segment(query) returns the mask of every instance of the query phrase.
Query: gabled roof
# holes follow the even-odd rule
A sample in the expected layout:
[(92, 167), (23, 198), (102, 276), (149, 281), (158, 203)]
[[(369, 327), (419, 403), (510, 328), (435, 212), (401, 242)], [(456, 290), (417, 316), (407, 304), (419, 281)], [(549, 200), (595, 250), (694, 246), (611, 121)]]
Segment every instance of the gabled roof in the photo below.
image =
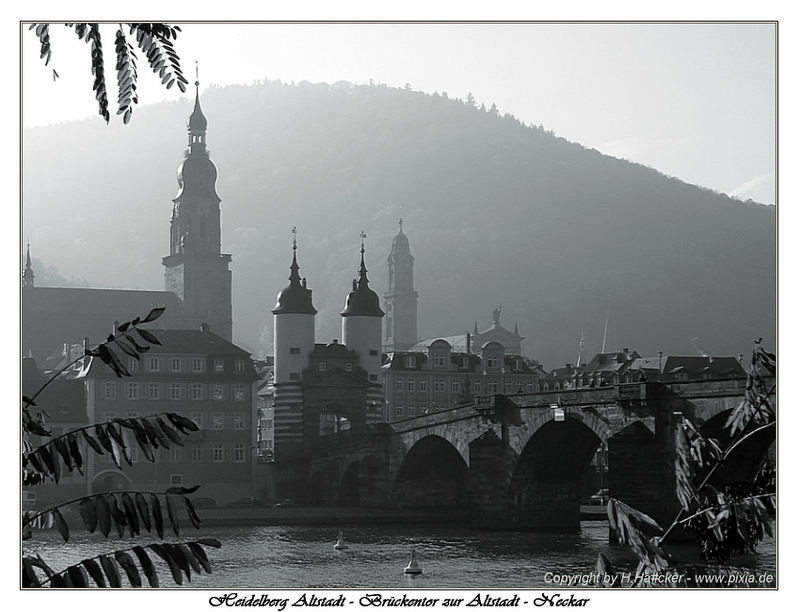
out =
[(665, 375), (681, 373), (686, 373), (690, 378), (707, 376), (712, 378), (735, 377), (746, 378), (746, 373), (736, 357), (684, 356), (667, 356), (665, 360), (663, 371)]

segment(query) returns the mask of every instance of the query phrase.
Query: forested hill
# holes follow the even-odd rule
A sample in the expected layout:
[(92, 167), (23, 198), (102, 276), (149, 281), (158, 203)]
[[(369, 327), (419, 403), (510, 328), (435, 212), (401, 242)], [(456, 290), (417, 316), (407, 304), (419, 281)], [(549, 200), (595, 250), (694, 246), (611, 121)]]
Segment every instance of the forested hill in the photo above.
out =
[[(769, 345), (775, 345), (775, 207), (741, 202), (666, 176), (655, 170), (604, 155), (502, 115), (440, 96), (378, 86), (267, 83), (206, 89), (200, 100), (209, 124), (207, 141), (219, 173), (218, 191), (223, 199), (223, 250), (233, 255), (235, 340), (254, 351), (270, 350), (272, 307), (289, 274), (291, 226), (297, 226), (301, 272), (314, 292), (319, 341), (340, 337), (340, 312), (358, 264), (359, 231), (367, 232), (367, 265), (373, 288), (382, 295), (387, 283), (386, 258), (401, 215), (416, 260), (415, 281), (419, 296), (421, 336), (453, 335), (490, 325), (492, 308), (502, 303), (502, 323), (525, 336), (524, 351), (550, 368), (575, 359), (582, 328), (586, 353), (598, 352), (609, 311), (608, 349), (629, 347), (643, 354), (668, 353), (695, 354), (696, 347), (713, 354), (748, 352), (753, 338), (763, 336)], [(24, 131), (23, 234), (36, 258), (57, 266), (63, 275), (89, 279), (92, 285), (162, 289), (161, 257), (167, 253), (171, 200), (177, 191), (176, 170), (186, 145), (185, 125), (193, 103), (187, 100), (139, 108), (130, 125), (89, 120)]]

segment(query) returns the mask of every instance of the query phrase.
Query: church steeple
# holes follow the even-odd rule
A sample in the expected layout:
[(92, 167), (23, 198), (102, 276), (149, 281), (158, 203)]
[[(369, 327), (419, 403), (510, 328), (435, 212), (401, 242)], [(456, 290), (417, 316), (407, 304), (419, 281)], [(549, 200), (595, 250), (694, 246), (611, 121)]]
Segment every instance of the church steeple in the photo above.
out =
[(417, 303), (418, 293), (414, 290), (413, 277), (414, 257), (411, 255), (409, 241), (403, 230), (403, 219), (398, 220), (399, 229), (392, 242), (391, 250), (387, 259), (388, 267), (388, 289), (384, 294), (384, 305), (387, 315), (384, 326), (384, 334), (385, 338), (384, 347), (387, 352), (398, 350), (406, 350), (417, 342)]
[(206, 147), (207, 120), (200, 106), (199, 83), (197, 78), (193, 111), (187, 121), (188, 145), (177, 175), (179, 190), (174, 199), (170, 229), (170, 244), (169, 255), (163, 259), (165, 269), (165, 289), (175, 293), (183, 300), (185, 313), (197, 324), (208, 323), (212, 331), (228, 340), (232, 340), (231, 273), (229, 269), (230, 255), (221, 253), (221, 239), (220, 198), (216, 191), (217, 170)]
[(23, 287), (34, 287), (34, 273), (31, 262), (30, 253), (30, 247), (29, 243), (27, 244), (25, 265), (22, 277)]

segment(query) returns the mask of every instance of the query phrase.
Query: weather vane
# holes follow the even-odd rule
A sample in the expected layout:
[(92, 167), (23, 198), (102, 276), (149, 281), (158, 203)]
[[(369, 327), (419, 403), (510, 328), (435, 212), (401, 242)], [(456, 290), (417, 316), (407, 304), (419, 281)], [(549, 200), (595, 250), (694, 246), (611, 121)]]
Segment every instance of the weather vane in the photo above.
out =
[(199, 69), (198, 62), (199, 61), (195, 60), (195, 67), (196, 79), (195, 83), (196, 87), (199, 87)]
[(401, 216), (398, 221), (399, 225), (400, 231), (402, 231), (403, 225), (403, 220)]
[(293, 236), (293, 249), (296, 250), (296, 237), (297, 231), (296, 226), (292, 226), (291, 231), (291, 232)]

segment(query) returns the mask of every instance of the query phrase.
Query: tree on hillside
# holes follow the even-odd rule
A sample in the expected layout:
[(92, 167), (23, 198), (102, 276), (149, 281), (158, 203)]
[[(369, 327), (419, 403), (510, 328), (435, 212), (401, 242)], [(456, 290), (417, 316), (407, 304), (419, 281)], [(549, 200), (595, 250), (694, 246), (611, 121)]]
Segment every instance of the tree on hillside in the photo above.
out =
[[(773, 525), (776, 514), (776, 467), (768, 459), (750, 480), (721, 483), (714, 478), (746, 443), (758, 436), (769, 436), (773, 441), (776, 429), (776, 414), (772, 404), (775, 389), (776, 357), (762, 348), (759, 341), (753, 351), (744, 400), (731, 412), (724, 427), (731, 438), (723, 448), (719, 440), (705, 434), (685, 415), (675, 431), (675, 470), (676, 494), (681, 507), (666, 531), (649, 516), (616, 499), (608, 500), (609, 526), (615, 531), (620, 543), (628, 545), (639, 559), (634, 584), (641, 587), (650, 584), (682, 587), (725, 586), (725, 582), (704, 584), (696, 577), (711, 573), (731, 577), (736, 576), (736, 568), (728, 566), (734, 553), (755, 552), (758, 543), (767, 535), (774, 536)], [(670, 537), (682, 529), (694, 533), (703, 559), (724, 565), (678, 564), (665, 547)], [(600, 552), (597, 563), (598, 572), (615, 577), (616, 572), (606, 557)], [(671, 576), (672, 580), (654, 582), (652, 576)], [(618, 579), (608, 584), (619, 584)]]
[[(116, 59), (115, 69), (117, 80), (117, 115), (123, 115), (123, 121), (126, 125), (131, 119), (134, 105), (138, 103), (137, 84), (138, 79), (137, 58), (134, 46), (129, 39), (133, 39), (140, 52), (144, 54), (150, 67), (168, 90), (175, 84), (184, 93), (187, 81), (181, 70), (179, 58), (171, 41), (177, 38), (180, 27), (159, 23), (126, 23), (127, 36), (122, 23), (117, 26), (114, 43)], [(79, 39), (90, 45), (91, 57), (91, 71), (94, 76), (93, 89), (98, 105), (99, 113), (108, 124), (110, 119), (103, 53), (103, 41), (98, 23), (66, 23), (62, 24), (73, 29)], [(29, 26), (40, 41), (40, 56), (48, 66), (52, 55), (49, 23), (34, 23)], [(53, 79), (58, 78), (58, 73), (53, 69)]]
[[(33, 539), (35, 530), (55, 527), (65, 542), (70, 540), (69, 509), (76, 509), (88, 533), (100, 532), (107, 539), (114, 529), (121, 539), (127, 530), (131, 539), (145, 532), (156, 534), (161, 541), (101, 552), (63, 569), (54, 569), (42, 555), (23, 552), (21, 562), (21, 584), (23, 588), (42, 587), (121, 587), (123, 574), (132, 587), (143, 587), (142, 574), (151, 587), (159, 587), (158, 572), (153, 560), (161, 559), (168, 567), (175, 582), (182, 585), (184, 576), (190, 581), (193, 573), (211, 572), (211, 565), (203, 546), (220, 547), (219, 541), (209, 538), (172, 542), (163, 541), (170, 528), (176, 537), (180, 536), (180, 515), (184, 512), (196, 529), (200, 521), (189, 496), (200, 487), (170, 487), (165, 492), (142, 491), (121, 491), (96, 493), (69, 500), (46, 509), (23, 511), (22, 536), (25, 542)], [(133, 466), (132, 449), (136, 445), (150, 462), (154, 463), (157, 449), (184, 445), (181, 437), (199, 429), (194, 422), (179, 414), (166, 412), (145, 417), (117, 418), (105, 423), (90, 425), (53, 437), (47, 426), (47, 414), (41, 410), (36, 411), (36, 398), (58, 377), (85, 357), (101, 359), (118, 377), (131, 376), (116, 351), (138, 359), (154, 344), (161, 344), (154, 334), (138, 326), (157, 320), (165, 308), (155, 308), (146, 316), (121, 324), (107, 340), (74, 360), (54, 374), (31, 396), (22, 396), (22, 482), (24, 487), (33, 487), (49, 481), (58, 484), (63, 474), (76, 471), (83, 475), (87, 453), (108, 454), (120, 470), (123, 462)]]

